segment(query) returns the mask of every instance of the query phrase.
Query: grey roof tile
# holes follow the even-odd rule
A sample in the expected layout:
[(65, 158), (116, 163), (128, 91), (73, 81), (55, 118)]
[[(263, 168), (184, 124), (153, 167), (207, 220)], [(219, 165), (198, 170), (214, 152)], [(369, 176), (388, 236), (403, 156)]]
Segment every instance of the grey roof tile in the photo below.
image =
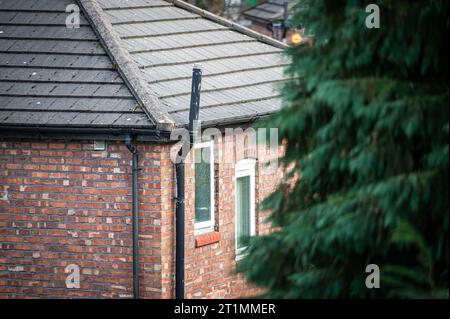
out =
[[(0, 21), (4, 24), (10, 24), (14, 25), (21, 24), (44, 25), (65, 25), (67, 14), (64, 12), (45, 12), (45, 11), (37, 13), (37, 12), (11, 11), (0, 11)], [(89, 24), (84, 17), (80, 17), (80, 25), (84, 26)]]
[(228, 43), (212, 46), (206, 45), (199, 47), (184, 47), (177, 49), (171, 50), (151, 52), (136, 53), (132, 55), (135, 60), (141, 67), (148, 68), (156, 67), (162, 65), (186, 64), (187, 63), (191, 64), (213, 60), (219, 61), (228, 59), (234, 57), (246, 56), (250, 59), (257, 59), (259, 55), (267, 53), (280, 53), (279, 49), (257, 42), (254, 43), (241, 42), (237, 43)]
[[(262, 115), (266, 115), (278, 110), (281, 106), (281, 100), (277, 97), (272, 99), (262, 100), (244, 103), (242, 104), (232, 104), (209, 108), (201, 108), (199, 116), (205, 121), (214, 124), (219, 124), (224, 121), (236, 118), (235, 117), (252, 119)], [(188, 110), (183, 110), (185, 111), (174, 112), (170, 114), (175, 120), (181, 124), (188, 124), (189, 112)], [(261, 111), (264, 110), (264, 113)]]
[(115, 24), (130, 24), (148, 22), (162, 21), (170, 19), (177, 20), (189, 18), (194, 18), (197, 16), (187, 11), (177, 8), (170, 6), (165, 7), (157, 7), (135, 8), (130, 7), (126, 10), (121, 9), (119, 10), (110, 10), (106, 11), (110, 22), (114, 25)]
[(146, 7), (150, 6), (154, 7), (159, 6), (166, 6), (168, 5), (166, 1), (160, 0), (125, 0), (127, 1), (121, 0), (100, 0), (97, 2), (99, 2), (103, 9), (107, 10), (108, 9), (127, 8)]
[(145, 114), (136, 114), (130, 113), (126, 114), (122, 113), (118, 119), (114, 122), (114, 125), (123, 126), (140, 126), (144, 125), (146, 121), (148, 121)]
[(145, 51), (149, 52), (156, 51), (161, 51), (179, 49), (195, 46), (212, 46), (218, 44), (250, 42), (256, 42), (256, 39), (247, 36), (242, 34), (235, 34), (235, 32), (225, 29), (220, 29), (202, 33), (186, 33), (138, 38), (124, 39), (123, 41), (124, 47), (128, 49), (130, 53), (141, 52)]
[(19, 39), (6, 39), (0, 41), (0, 50), (5, 52), (20, 53), (24, 52), (31, 53), (43, 53), (47, 54), (52, 53), (81, 54), (96, 55), (105, 55), (105, 51), (98, 42), (84, 42), (61, 40), (41, 40)]
[(199, 19), (195, 18), (181, 21), (174, 20), (170, 20), (153, 22), (139, 23), (131, 25), (116, 25), (115, 29), (122, 39), (137, 37), (148, 37), (160, 35), (182, 34), (184, 33), (205, 32), (226, 29), (228, 29), (224, 26), (205, 19)]
[[(91, 26), (83, 15), (80, 29), (69, 29), (65, 27), (66, 7), (73, 0), (0, 0), (0, 114), (1, 124), (64, 126), (117, 126), (126, 127), (154, 125), (145, 103), (136, 89), (136, 85), (151, 96), (159, 96), (160, 109), (173, 117), (178, 125), (186, 124), (188, 117), (190, 84), (193, 63), (202, 63), (203, 77), (201, 100), (201, 120), (210, 123), (218, 123), (242, 119), (248, 119), (273, 112), (282, 105), (277, 88), (284, 80), (283, 68), (288, 62), (282, 55), (282, 45), (204, 12), (178, 1), (148, 0), (79, 0), (90, 16)], [(118, 65), (113, 64), (96, 35), (102, 36), (102, 41)], [(118, 71), (131, 77), (132, 82), (123, 80)], [(128, 85), (134, 85), (132, 95)]]
[(0, 52), (0, 58), (1, 66), (6, 67), (10, 67), (14, 66), (23, 68), (30, 67), (48, 68), (90, 70), (91, 69), (113, 69), (113, 66), (110, 60), (106, 55), (100, 56), (95, 55), (91, 56), (67, 54), (60, 54), (62, 53), (55, 54), (51, 53), (45, 54), (25, 53), (17, 54), (19, 53)]
[[(37, 126), (114, 126), (123, 114), (132, 114), (133, 117), (140, 116), (139, 126), (153, 126), (152, 122), (146, 117), (136, 100), (113, 65), (92, 28), (83, 15), (80, 20), (81, 27), (77, 29), (65, 28), (66, 6), (74, 2), (70, 0), (0, 0), (0, 121), (1, 125)], [(138, 121), (134, 120), (124, 126), (135, 125)]]
[(61, 12), (65, 12), (65, 9), (68, 5), (73, 3), (73, 0), (22, 0), (0, 0), (0, 11), (5, 10), (30, 11), (35, 11), (39, 10), (44, 11)]
[[(186, 124), (190, 98), (190, 84), (193, 64), (198, 63), (202, 65), (203, 74), (201, 100), (202, 120), (213, 121), (227, 118), (234, 119), (251, 114), (264, 114), (275, 111), (273, 105), (280, 106), (280, 102), (269, 104), (259, 101), (271, 99), (278, 100), (280, 94), (276, 89), (284, 79), (283, 68), (288, 62), (282, 57), (282, 49), (260, 41), (254, 37), (238, 32), (228, 25), (216, 19), (209, 19), (194, 11), (178, 6), (178, 2), (159, 1), (155, 4), (142, 0), (132, 0), (125, 3), (114, 0), (101, 0), (100, 4), (105, 10), (106, 16), (122, 40), (123, 45), (141, 69), (143, 78), (147, 81), (150, 88), (165, 102), (167, 110), (179, 123)], [(234, 111), (226, 112), (228, 106)]]
[(45, 82), (69, 82), (77, 83), (81, 82), (92, 83), (123, 83), (123, 81), (116, 71), (106, 70), (88, 70), (68, 69), (36, 68), (29, 67), (27, 68), (12, 68), (0, 67), (0, 81), (22, 81)]
[(55, 26), (49, 26), (33, 25), (4, 25), (0, 27), (1, 32), (0, 35), (0, 39), (29, 39), (27, 40), (36, 39), (55, 39), (75, 41), (77, 40), (84, 41), (96, 41), (98, 40), (92, 29), (88, 26), (80, 26), (80, 28), (67, 28), (63, 25)]
[[(214, 75), (208, 76), (203, 76), (202, 83), (202, 94), (209, 92), (233, 88), (237, 88), (245, 86), (249, 87), (264, 83), (275, 82), (284, 80), (283, 71), (283, 67), (279, 66), (266, 69), (258, 69), (243, 71), (238, 78), (235, 73)], [(190, 93), (190, 86), (191, 80), (189, 79), (171, 80), (172, 81), (156, 82), (151, 84), (153, 89), (162, 97), (166, 97), (170, 96)]]

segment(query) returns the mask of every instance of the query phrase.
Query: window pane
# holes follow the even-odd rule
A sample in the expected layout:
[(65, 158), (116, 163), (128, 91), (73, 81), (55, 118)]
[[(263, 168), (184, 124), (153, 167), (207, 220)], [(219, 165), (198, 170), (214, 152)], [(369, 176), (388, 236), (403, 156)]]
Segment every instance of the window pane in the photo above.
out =
[(248, 246), (248, 241), (250, 234), (250, 176), (246, 176), (237, 178), (236, 188), (237, 213), (237, 249), (242, 248)]
[(208, 146), (204, 148), (200, 148), (195, 150), (196, 163), (195, 166), (195, 222), (202, 222), (211, 220), (211, 163), (205, 162), (204, 158), (209, 160), (211, 150)]

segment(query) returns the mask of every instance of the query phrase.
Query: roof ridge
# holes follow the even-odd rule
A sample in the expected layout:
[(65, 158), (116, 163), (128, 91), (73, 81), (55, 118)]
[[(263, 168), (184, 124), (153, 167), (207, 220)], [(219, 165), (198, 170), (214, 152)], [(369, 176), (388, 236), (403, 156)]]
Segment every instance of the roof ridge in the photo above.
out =
[(181, 0), (163, 0), (170, 3), (176, 6), (191, 12), (199, 15), (204, 18), (208, 19), (212, 21), (225, 26), (233, 30), (254, 38), (261, 42), (283, 49), (290, 47), (284, 43), (262, 34), (224, 18), (186, 2)]
[(121, 40), (111, 24), (105, 16), (103, 10), (96, 0), (76, 0), (84, 12), (86, 18), (98, 36), (99, 40), (110, 58), (117, 68), (117, 70), (122, 77), (125, 83), (141, 106), (149, 119), (160, 129), (169, 130), (175, 126), (175, 122), (170, 114), (164, 109), (162, 101), (153, 93), (149, 91), (148, 85), (141, 75), (141, 71), (131, 57), (130, 53), (121, 46)]

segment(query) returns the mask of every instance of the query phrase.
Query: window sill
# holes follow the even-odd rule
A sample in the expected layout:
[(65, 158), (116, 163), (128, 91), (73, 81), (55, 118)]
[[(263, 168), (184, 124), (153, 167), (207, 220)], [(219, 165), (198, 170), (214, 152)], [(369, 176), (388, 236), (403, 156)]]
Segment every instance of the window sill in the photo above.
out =
[(220, 241), (221, 237), (220, 233), (218, 232), (212, 231), (214, 232), (211, 232), (203, 234), (196, 236), (195, 241), (195, 247), (197, 248), (216, 243)]
[(238, 262), (239, 261), (243, 259), (246, 255), (245, 253), (239, 253), (241, 254), (236, 254), (235, 260)]
[(211, 226), (207, 226), (209, 227), (195, 227), (194, 230), (194, 235), (195, 237), (210, 233), (215, 232), (215, 228)]
[(246, 248), (240, 250), (236, 250), (235, 260), (238, 261), (239, 261), (245, 257), (246, 257), (248, 253), (244, 250), (248, 247), (244, 247)]

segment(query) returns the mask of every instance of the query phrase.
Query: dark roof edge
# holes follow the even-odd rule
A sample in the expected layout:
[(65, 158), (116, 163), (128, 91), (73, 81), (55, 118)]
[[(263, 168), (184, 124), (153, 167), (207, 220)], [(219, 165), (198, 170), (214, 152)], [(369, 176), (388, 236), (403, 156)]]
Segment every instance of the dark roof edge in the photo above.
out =
[(194, 13), (212, 21), (225, 26), (233, 30), (254, 38), (261, 42), (283, 49), (290, 47), (284, 43), (262, 34), (245, 27), (207, 11), (188, 3), (180, 0), (165, 0), (168, 2), (172, 3), (176, 6)]
[[(254, 123), (267, 118), (274, 114), (277, 111), (272, 111), (259, 114), (249, 115), (231, 118), (225, 119), (221, 119), (205, 121), (201, 121), (201, 117), (200, 119), (201, 129), (205, 129), (215, 127), (220, 129), (225, 128), (228, 126), (232, 127), (240, 125), (245, 126), (251, 125)], [(180, 129), (187, 128), (189, 124), (181, 124), (175, 129)]]
[(129, 135), (138, 136), (137, 140), (147, 141), (170, 142), (170, 133), (166, 130), (161, 130), (154, 128), (117, 127), (97, 127), (93, 128), (79, 127), (55, 126), (54, 127), (32, 126), (9, 125), (7, 126), (0, 126), (1, 138), (15, 138), (44, 139), (50, 139), (54, 138), (68, 140), (66, 139), (87, 140), (93, 139), (116, 140), (124, 140), (125, 136)]
[[(81, 127), (53, 126), (41, 126), (31, 125), (27, 126), (19, 125), (1, 125), (0, 130), (1, 134), (0, 139), (22, 138), (29, 139), (51, 139), (74, 140), (93, 140), (97, 139), (112, 140), (116, 141), (123, 140), (129, 135), (136, 136), (136, 140), (141, 141), (149, 141), (165, 143), (173, 143), (170, 137), (172, 132), (182, 129), (187, 129), (187, 125), (181, 125), (170, 131), (160, 129), (153, 127), (142, 127), (138, 128), (134, 127)], [(256, 115), (251, 115), (225, 120), (218, 120), (206, 121), (201, 123), (201, 130), (205, 129), (215, 127), (222, 131), (227, 128), (241, 127), (246, 128), (251, 126), (256, 122), (263, 120), (271, 116), (274, 112), (269, 112)]]
[(163, 108), (162, 103), (156, 95), (150, 93), (146, 81), (141, 78), (139, 69), (132, 59), (128, 51), (121, 46), (119, 37), (108, 20), (104, 15), (103, 10), (95, 0), (76, 0), (84, 12), (87, 19), (96, 33), (110, 58), (116, 66), (120, 74), (130, 90), (141, 106), (148, 117), (159, 129), (170, 130), (175, 126), (175, 122), (172, 118)]

